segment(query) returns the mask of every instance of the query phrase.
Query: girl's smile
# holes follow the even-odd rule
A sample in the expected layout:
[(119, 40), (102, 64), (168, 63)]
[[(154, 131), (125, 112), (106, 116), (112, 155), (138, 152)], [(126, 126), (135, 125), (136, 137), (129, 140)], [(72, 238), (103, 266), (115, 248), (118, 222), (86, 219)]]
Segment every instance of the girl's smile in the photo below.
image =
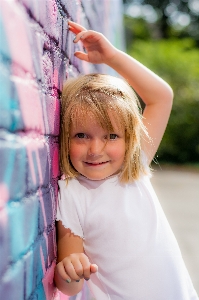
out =
[(98, 162), (94, 163), (88, 162), (84, 162), (89, 166), (95, 166), (93, 167), (101, 166), (109, 162), (110, 161), (105, 161), (107, 162)]
[(83, 121), (78, 122), (78, 124), (71, 126), (70, 135), (70, 148), (69, 153), (71, 162), (74, 168), (81, 174), (90, 179), (95, 180), (100, 180), (110, 176), (119, 172), (122, 166), (124, 160), (125, 154), (125, 134), (123, 130), (118, 128), (114, 119), (110, 116), (113, 126), (114, 132), (108, 135), (108, 131), (102, 128), (99, 124), (94, 117), (90, 117), (88, 121), (83, 125)]

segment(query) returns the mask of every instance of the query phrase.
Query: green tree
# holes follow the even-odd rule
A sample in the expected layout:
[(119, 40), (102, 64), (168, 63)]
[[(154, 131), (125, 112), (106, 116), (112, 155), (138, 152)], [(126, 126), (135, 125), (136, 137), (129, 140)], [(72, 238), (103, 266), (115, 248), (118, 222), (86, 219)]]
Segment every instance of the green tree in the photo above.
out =
[[(173, 35), (180, 37), (186, 37), (191, 36), (196, 42), (196, 46), (199, 46), (199, 7), (198, 0), (176, 0), (172, 1), (168, 0), (123, 0), (126, 7), (134, 3), (139, 3), (143, 5), (150, 5), (156, 11), (158, 18), (156, 25), (160, 33), (161, 38), (169, 38)], [(177, 28), (172, 24), (172, 20), (174, 21), (179, 18), (182, 21), (188, 18), (190, 19), (190, 23), (189, 23), (183, 27), (183, 26)]]
[(190, 39), (186, 39), (182, 40), (172, 40), (150, 41), (146, 42), (141, 40), (135, 40), (129, 49), (129, 53), (151, 69), (165, 79), (172, 87), (174, 91), (174, 103), (169, 123), (160, 147), (158, 151), (158, 160), (181, 163), (194, 162), (199, 162), (199, 87), (198, 83), (199, 73), (199, 59), (198, 50), (194, 46), (194, 41)]

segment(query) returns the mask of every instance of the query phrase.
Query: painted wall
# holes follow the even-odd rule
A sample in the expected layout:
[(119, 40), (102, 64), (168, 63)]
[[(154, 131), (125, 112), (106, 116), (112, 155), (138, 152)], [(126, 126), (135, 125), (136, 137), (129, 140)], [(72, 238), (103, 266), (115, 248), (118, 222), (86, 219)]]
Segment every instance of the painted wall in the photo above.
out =
[[(60, 102), (59, 98), (64, 80), (69, 77), (74, 77), (79, 73), (100, 72), (109, 70), (99, 66), (93, 66), (77, 60), (73, 55), (75, 49), (81, 49), (81, 45), (73, 45), (73, 35), (67, 30), (67, 20), (69, 19), (79, 22), (87, 28), (91, 28), (102, 32), (118, 47), (122, 46), (121, 20), (122, 0), (0, 0), (0, 299), (13, 300), (32, 299), (69, 299), (56, 292), (53, 282), (53, 273), (56, 259), (55, 226), (57, 191), (57, 181), (59, 176), (58, 147)], [(89, 300), (88, 292), (84, 289), (82, 299)]]

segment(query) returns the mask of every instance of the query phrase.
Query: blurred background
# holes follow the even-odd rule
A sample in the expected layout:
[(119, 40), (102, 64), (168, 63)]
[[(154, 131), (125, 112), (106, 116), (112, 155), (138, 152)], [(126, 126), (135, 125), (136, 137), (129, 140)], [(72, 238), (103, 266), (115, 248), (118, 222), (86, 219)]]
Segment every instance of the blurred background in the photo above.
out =
[(127, 52), (132, 55), (167, 81), (173, 89), (175, 95), (173, 108), (168, 126), (160, 147), (157, 154), (157, 160), (160, 162), (190, 165), (199, 170), (199, 0), (176, 0), (172, 1), (166, 0), (123, 0), (124, 4), (124, 20)]
[(153, 173), (152, 182), (162, 206), (179, 244), (184, 260), (189, 272), (195, 288), (199, 295), (199, 0), (123, 0), (124, 10), (124, 23), (127, 52), (163, 78), (170, 84), (174, 92), (174, 103), (167, 129), (164, 136), (152, 166), (154, 170)]

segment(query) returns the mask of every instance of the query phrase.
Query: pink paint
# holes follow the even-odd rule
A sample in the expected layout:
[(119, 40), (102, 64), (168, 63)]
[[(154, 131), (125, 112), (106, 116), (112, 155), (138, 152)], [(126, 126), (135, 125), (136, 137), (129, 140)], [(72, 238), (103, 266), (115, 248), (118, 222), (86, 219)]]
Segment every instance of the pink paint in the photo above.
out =
[(50, 17), (52, 25), (55, 24), (56, 24), (58, 16), (58, 14), (57, 5), (55, 0), (50, 0), (52, 1), (47, 1), (48, 6), (48, 10), (50, 13)]
[(31, 51), (27, 33), (26, 28), (29, 27), (28, 20), (26, 16), (20, 6), (16, 1), (1, 1), (1, 9), (3, 18), (4, 26), (8, 40), (9, 47), (11, 54), (12, 60), (19, 65), (25, 70), (34, 75), (34, 71), (33, 68)]
[(58, 148), (55, 148), (53, 153), (52, 166), (52, 174), (53, 178), (57, 178), (59, 174), (59, 155)]
[[(54, 276), (54, 269), (56, 265), (54, 261), (51, 266), (47, 271), (42, 281), (45, 292), (46, 298), (47, 300), (56, 299), (58, 300), (60, 298), (55, 298), (56, 293), (55, 292), (55, 288), (53, 280)], [(54, 299), (53, 297), (54, 295)]]
[(13, 64), (12, 68), (14, 76), (20, 76), (13, 78), (16, 84), (20, 101), (21, 110), (24, 123), (26, 129), (31, 130), (35, 130), (41, 133), (45, 133), (43, 120), (42, 109), (38, 90), (38, 86), (34, 87), (31, 81), (26, 78), (18, 78), (23, 74), (18, 74), (19, 70), (15, 66), (16, 63), (33, 77), (34, 75), (32, 56), (29, 39), (27, 34), (26, 27), (29, 28), (28, 20), (26, 16), (18, 3), (14, 1), (1, 1), (1, 9), (3, 13), (4, 22), (4, 26), (6, 31)]
[(46, 126), (46, 133), (48, 134), (59, 135), (59, 131), (60, 113), (60, 103), (59, 99), (55, 96), (46, 96), (46, 109), (45, 109), (47, 117)]
[(53, 75), (53, 81), (55, 86), (58, 87), (60, 86), (58, 86), (59, 82), (59, 74), (57, 69), (55, 69)]
[(60, 300), (69, 300), (69, 297), (66, 295), (60, 292), (59, 291), (60, 296)]
[(18, 78), (14, 78), (15, 84), (16, 85), (19, 97), (21, 110), (24, 124), (26, 129), (29, 130), (33, 130), (43, 134), (45, 133), (45, 129), (42, 110), (42, 107), (39, 94), (38, 88), (37, 86), (33, 86), (33, 82), (31, 81)]
[(59, 99), (56, 98), (55, 105), (54, 113), (55, 115), (56, 125), (54, 121), (54, 133), (57, 135), (59, 135), (60, 121), (60, 103)]
[[(7, 210), (5, 209), (0, 209), (0, 222), (3, 226), (2, 227), (3, 231), (8, 225), (8, 219)], [(4, 257), (3, 259), (5, 259)]]
[(1, 183), (0, 186), (0, 208), (2, 208), (9, 199), (9, 190), (6, 184), (5, 183)]
[(69, 298), (67, 295), (65, 295), (58, 290), (56, 290), (53, 296), (52, 300), (69, 300), (70, 296)]
[[(69, 297), (66, 295), (65, 295), (58, 290), (56, 288), (54, 284), (53, 277), (54, 279), (54, 270), (56, 265), (55, 261), (54, 261), (51, 266), (47, 271), (45, 274), (44, 278), (42, 280), (43, 286), (45, 291), (46, 299), (49, 300), (69, 300)], [(43, 252), (42, 254), (41, 258), (43, 256)]]

